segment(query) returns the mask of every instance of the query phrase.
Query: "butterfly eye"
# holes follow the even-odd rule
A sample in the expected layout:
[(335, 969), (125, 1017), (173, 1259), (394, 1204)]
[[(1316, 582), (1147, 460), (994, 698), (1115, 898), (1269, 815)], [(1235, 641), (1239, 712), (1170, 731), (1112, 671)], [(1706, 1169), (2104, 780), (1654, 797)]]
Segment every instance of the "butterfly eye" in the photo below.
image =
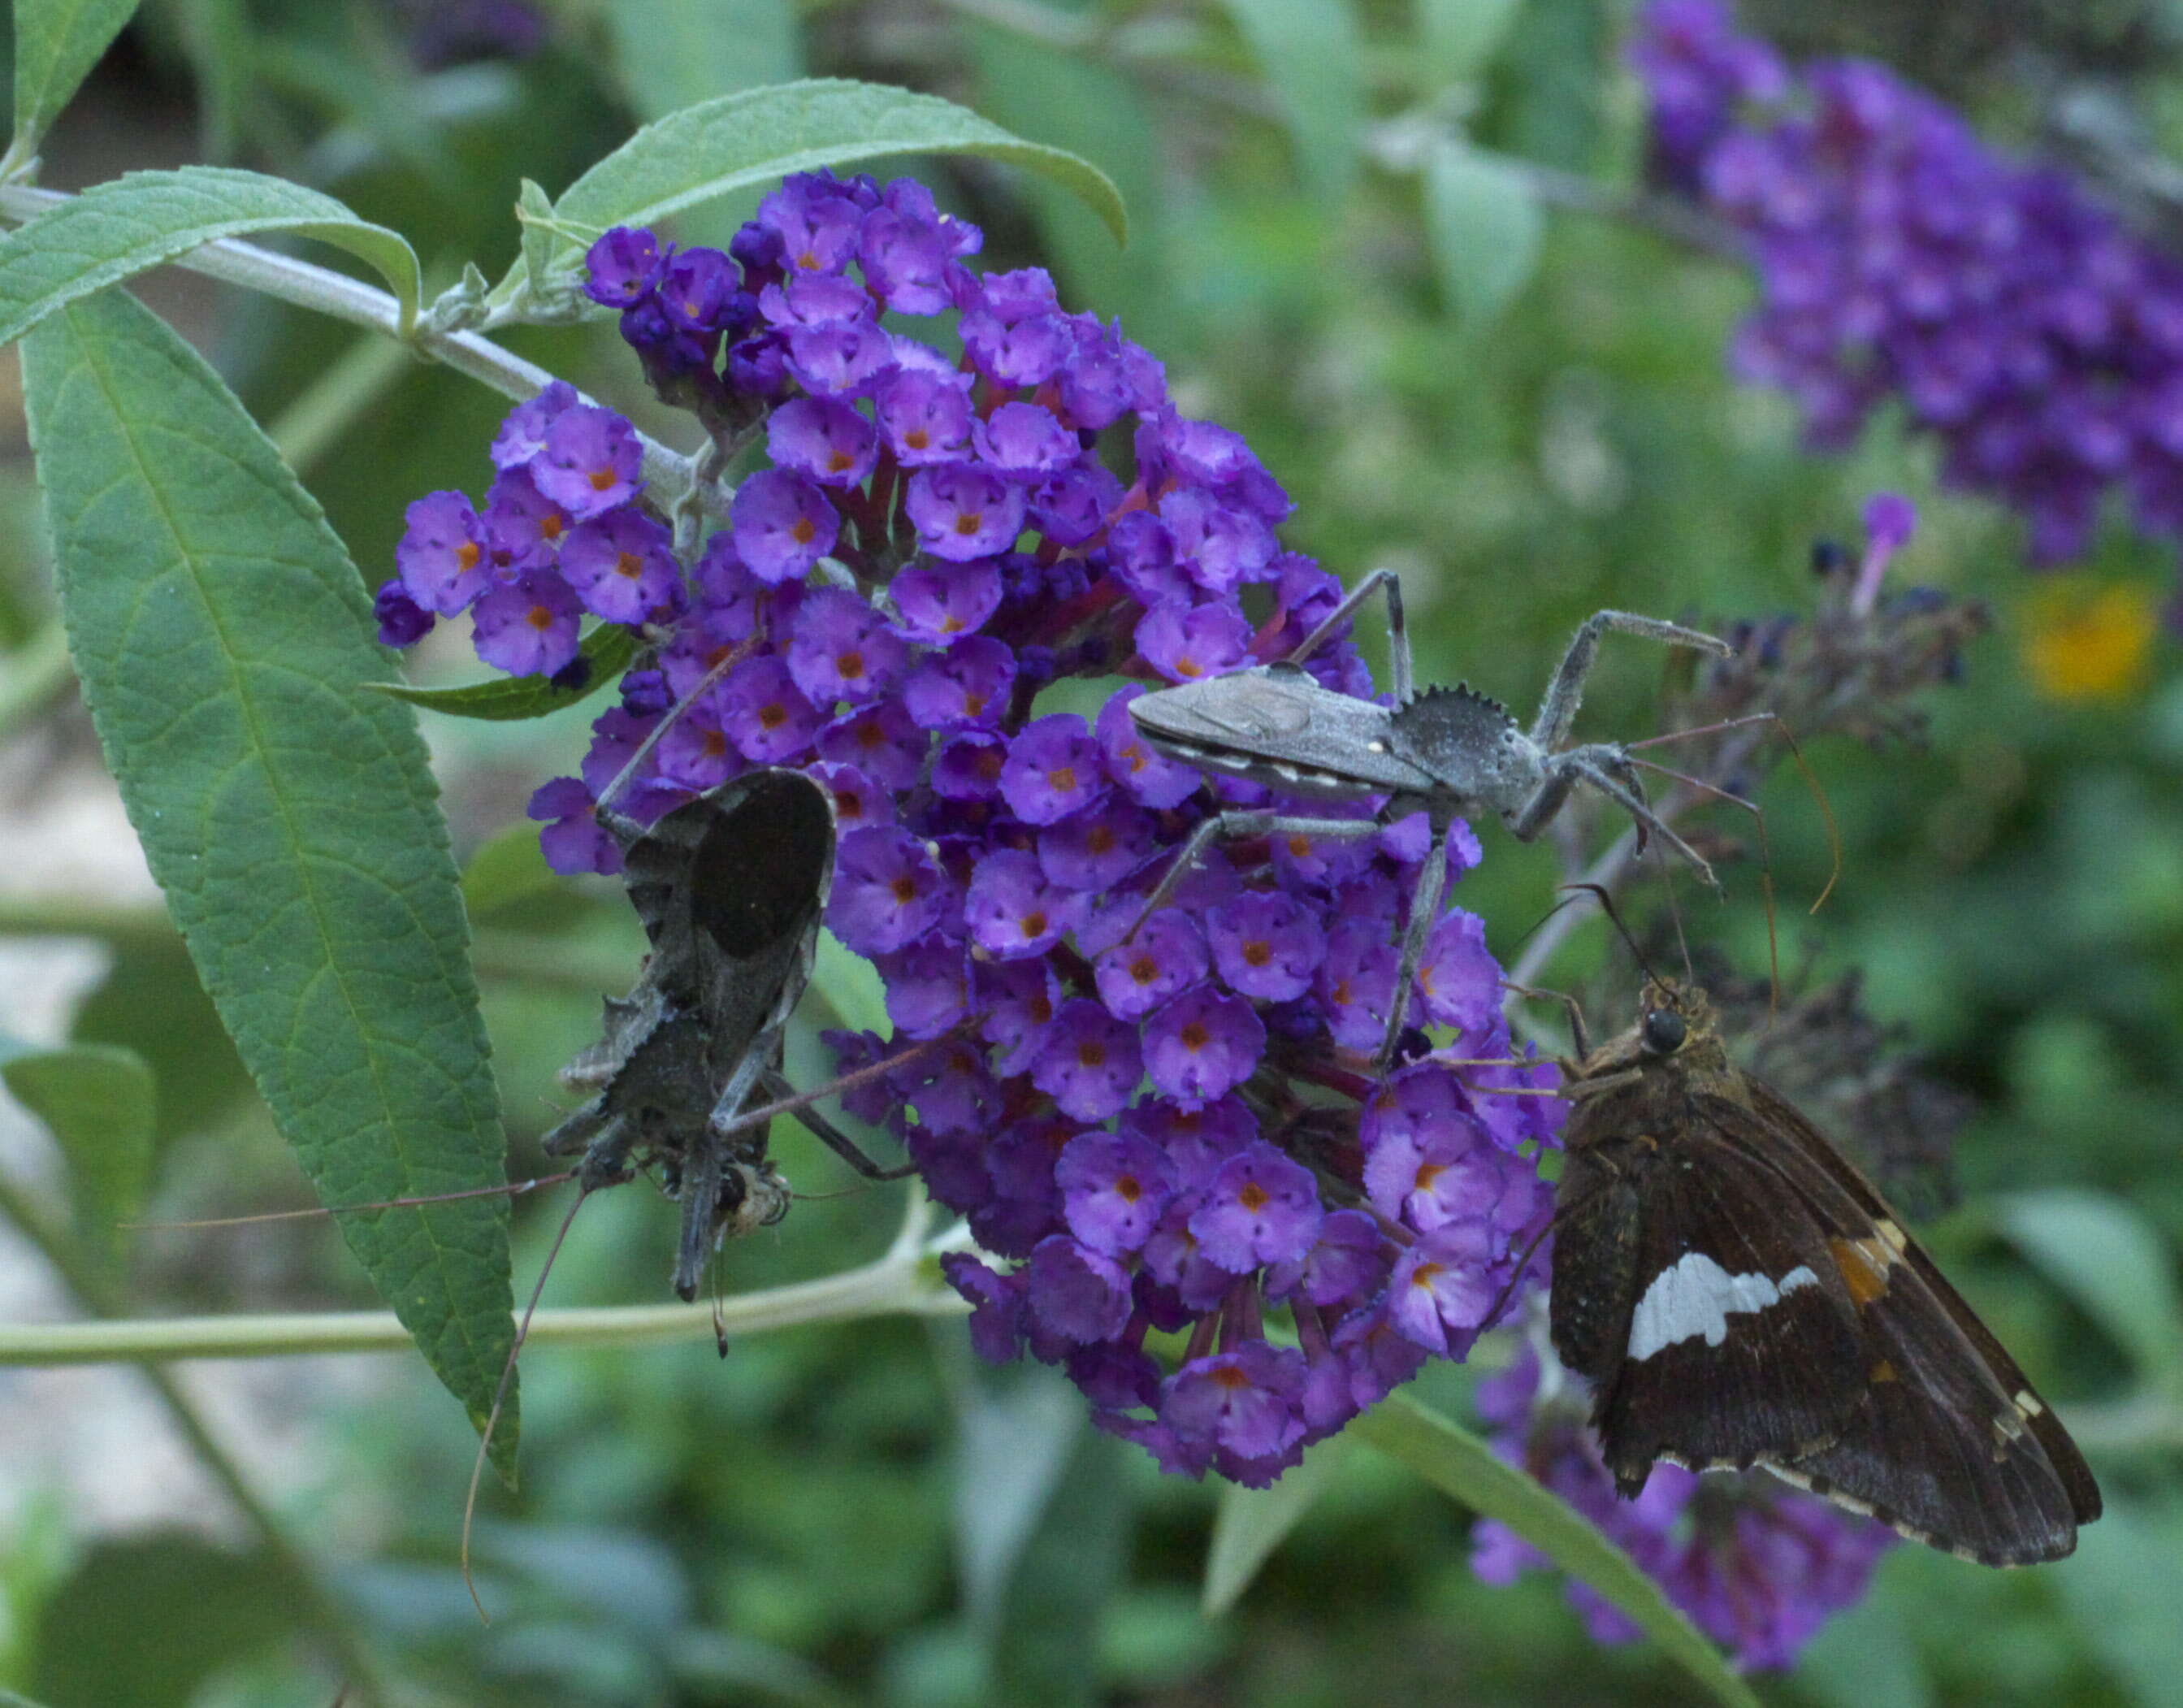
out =
[(1682, 1046), (1686, 1038), (1686, 1026), (1682, 1015), (1672, 1010), (1655, 1009), (1647, 1012), (1641, 1026), (1641, 1044), (1647, 1053), (1658, 1057), (1672, 1054)]

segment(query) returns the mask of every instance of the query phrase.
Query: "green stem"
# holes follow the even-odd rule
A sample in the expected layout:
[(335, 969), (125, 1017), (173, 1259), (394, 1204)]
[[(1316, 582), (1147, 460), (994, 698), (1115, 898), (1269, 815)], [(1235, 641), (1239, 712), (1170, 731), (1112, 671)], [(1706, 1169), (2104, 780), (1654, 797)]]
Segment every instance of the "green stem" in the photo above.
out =
[[(100, 1321), (0, 1326), (0, 1367), (404, 1350), (414, 1341), (392, 1313), (356, 1312), (109, 1320)], [(828, 1278), (725, 1299), (719, 1320), (730, 1337), (803, 1325), (894, 1315), (959, 1315), (968, 1308), (926, 1272), (920, 1256), (891, 1255), (873, 1264)], [(539, 1310), (531, 1322), (530, 1342), (581, 1346), (712, 1338), (716, 1327), (713, 1306), (677, 1305)]]
[[(344, 1608), (328, 1590), (313, 1561), (214, 1435), (195, 1405), (151, 1352), (117, 1354), (136, 1365), (198, 1460), (221, 1486), (280, 1567), (308, 1622), (317, 1629), (362, 1701), (385, 1704), (393, 1700), (376, 1659)], [(79, 1247), (51, 1223), (42, 1210), (3, 1176), (0, 1176), (0, 1211), (36, 1245), (65, 1285), (85, 1307), (104, 1319), (125, 1319), (130, 1306), (120, 1288), (89, 1261)], [(126, 1327), (125, 1322), (79, 1326)]]
[[(518, 401), (528, 400), (557, 376), (475, 332), (451, 332), (420, 326), (405, 341), (397, 301), (390, 293), (342, 275), (235, 239), (222, 239), (177, 257), (172, 264), (385, 335)], [(642, 435), (643, 471), (653, 498), (670, 509), (691, 482), (691, 459)], [(70, 199), (64, 194), (14, 185), (0, 185), (0, 218), (25, 223)]]

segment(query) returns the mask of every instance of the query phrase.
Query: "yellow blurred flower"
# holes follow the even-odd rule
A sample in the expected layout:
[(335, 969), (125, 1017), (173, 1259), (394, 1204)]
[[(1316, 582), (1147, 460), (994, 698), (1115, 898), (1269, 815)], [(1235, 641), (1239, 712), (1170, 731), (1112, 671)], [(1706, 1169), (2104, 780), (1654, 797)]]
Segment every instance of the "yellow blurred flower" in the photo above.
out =
[(2152, 591), (2138, 584), (2114, 584), (2095, 590), (2080, 583), (2056, 581), (2034, 593), (2025, 611), (2022, 647), (2025, 668), (2041, 694), (2053, 700), (2080, 702), (2125, 699), (2135, 693), (2144, 682), (2152, 642), (2161, 623), (2158, 604)]

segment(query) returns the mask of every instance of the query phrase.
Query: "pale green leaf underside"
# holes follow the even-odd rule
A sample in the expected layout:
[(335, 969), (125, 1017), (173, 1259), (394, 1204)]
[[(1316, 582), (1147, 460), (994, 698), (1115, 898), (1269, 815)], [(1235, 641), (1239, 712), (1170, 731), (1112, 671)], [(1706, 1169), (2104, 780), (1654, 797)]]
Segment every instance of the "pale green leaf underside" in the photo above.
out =
[(1337, 1436), (1308, 1448), (1300, 1463), (1265, 1489), (1253, 1489), (1232, 1483), (1223, 1484), (1209, 1546), (1201, 1605), (1207, 1618), (1219, 1617), (1238, 1601), (1265, 1563), (1325, 1489), (1347, 1451), (1347, 1438)]
[(1330, 205), (1342, 201), (1354, 184), (1367, 107), (1361, 38), (1350, 0), (1228, 0), (1229, 8), (1284, 108), (1300, 166), (1315, 196)]
[(1098, 213), (1119, 242), (1126, 241), (1126, 215), (1116, 187), (1098, 169), (1066, 151), (1029, 142), (950, 101), (896, 88), (842, 80), (808, 80), (726, 95), (679, 111), (646, 126), (578, 179), (555, 203), (555, 217), (564, 230), (556, 268), (569, 268), (592, 236), (617, 225), (647, 225), (751, 186), (773, 183), (786, 174), (912, 153), (969, 153), (1041, 172), (1075, 192)]
[(1465, 321), (1475, 325), (1490, 320), (1501, 313), (1530, 281), (1537, 266), (1544, 236), (1544, 216), (1532, 192), (1506, 163), (1457, 142), (1444, 142), (1436, 147), (1426, 160), (1425, 203), (1430, 242), (1444, 292)]
[(0, 345), (13, 342), (60, 307), (218, 240), (281, 230), (325, 241), (358, 256), (381, 275), (399, 302), (404, 327), (414, 319), (422, 287), (416, 256), (399, 233), (362, 220), (339, 202), (308, 188), (249, 171), (194, 165), (176, 170), (135, 172), (88, 189), (0, 240)]
[(1499, 1460), (1483, 1439), (1397, 1394), (1351, 1424), (1351, 1431), (1478, 1513), (1504, 1523), (1569, 1575), (1580, 1579), (1638, 1624), (1658, 1645), (1722, 1703), (1735, 1708), (1761, 1708), (1754, 1693), (1632, 1560), (1562, 1499), (1529, 1476)]
[(33, 148), (134, 13), (137, 0), (14, 0), (14, 135), (19, 153)]
[(134, 1052), (114, 1046), (88, 1044), (0, 1054), (0, 1077), (14, 1096), (48, 1128), (66, 1160), (77, 1236), (86, 1249), (111, 1260), (125, 1243), (119, 1226), (140, 1210), (151, 1176), (156, 1091), (151, 1067)]
[[(503, 1138), (453, 865), (424, 747), (409, 710), (368, 687), (387, 671), (362, 580), (320, 512), (215, 373), (156, 317), (118, 291), (66, 306), (24, 343), (25, 394), (70, 645), (93, 721), (150, 864), (223, 1021), (323, 1202), (335, 1205), (485, 1187), (503, 1178)], [(491, 1197), (339, 1217), (347, 1241), (442, 1379), (481, 1422), (512, 1340), (505, 1200)], [(513, 1417), (503, 1417), (495, 1459), (512, 1467)]]
[(580, 687), (564, 688), (545, 676), (500, 677), (453, 687), (429, 689), (392, 682), (372, 684), (378, 691), (423, 709), (447, 715), (491, 721), (525, 720), (542, 716), (580, 703), (618, 679), (635, 657), (639, 646), (634, 631), (617, 625), (601, 624), (585, 634), (579, 649), (592, 668)]

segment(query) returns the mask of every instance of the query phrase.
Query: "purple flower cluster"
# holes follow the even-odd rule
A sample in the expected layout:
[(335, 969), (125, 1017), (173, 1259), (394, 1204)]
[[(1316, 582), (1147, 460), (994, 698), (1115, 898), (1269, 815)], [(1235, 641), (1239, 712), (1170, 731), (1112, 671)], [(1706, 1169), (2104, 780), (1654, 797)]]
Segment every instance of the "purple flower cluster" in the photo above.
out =
[[(1764, 1474), (1696, 1476), (1672, 1464), (1657, 1463), (1636, 1499), (1621, 1500), (1583, 1419), (1589, 1406), (1578, 1383), (1556, 1366), (1542, 1388), (1541, 1355), (1527, 1345), (1510, 1366), (1480, 1383), (1476, 1402), (1501, 1457), (1527, 1470), (1625, 1549), (1703, 1633), (1725, 1646), (1742, 1671), (1787, 1669), (1829, 1617), (1862, 1600), (1879, 1559), (1897, 1538), (1886, 1526), (1851, 1515)], [(1473, 1569), (1488, 1583), (1504, 1584), (1547, 1561), (1536, 1549), (1497, 1522), (1480, 1519), (1475, 1528)], [(1572, 1580), (1567, 1592), (1591, 1637), (1603, 1644), (1636, 1641), (1641, 1629), (1588, 1585)]]
[[(1111, 326), (1062, 309), (1045, 271), (973, 272), (979, 233), (938, 211), (920, 186), (818, 175), (787, 180), (727, 252), (664, 249), (646, 231), (610, 231), (590, 252), (590, 293), (614, 308), (656, 390), (768, 453), (714, 531), (676, 562), (636, 489), (625, 426), (556, 390), (513, 414), (494, 448), (501, 479), (481, 513), (449, 493), (419, 501), (381, 617), (397, 640), (408, 615), (475, 611), (481, 653), (506, 669), (553, 670), (567, 663), (578, 610), (636, 627), (650, 654), (625, 677), (577, 776), (547, 784), (530, 806), (557, 870), (608, 872), (619, 854), (595, 819), (598, 795), (656, 729), (666, 732), (614, 805), (642, 821), (753, 765), (802, 766), (833, 792), (842, 833), (828, 925), (880, 971), (895, 1037), (835, 1036), (844, 1068), (902, 1057), (847, 1099), (903, 1142), (936, 1198), (966, 1217), (985, 1255), (947, 1260), (986, 1356), (1033, 1355), (1065, 1368), (1107, 1427), (1178, 1471), (1264, 1483), (1433, 1356), (1463, 1357), (1552, 1210), (1535, 1161), (1560, 1117), (1542, 1067), (1456, 1068), (1425, 1054), (1382, 1082), (1371, 1077), (1427, 831), (1422, 815), (1344, 840), (1291, 835), (1217, 849), (1139, 929), (1143, 905), (1191, 828), (1225, 805), (1281, 803), (1247, 783), (1208, 782), (1140, 743), (1126, 707), (1143, 689), (1284, 658), (1340, 600), (1340, 583), (1275, 537), (1291, 502), (1237, 434), (1175, 410), (1158, 361)], [(1452, 910), (1435, 926), (1412, 1011), (1459, 1033), (1459, 1057), (1507, 1057), (1497, 969), (1476, 917)], [(1346, 637), (1309, 660), (1322, 682), (1369, 696), (1369, 677)], [(950, 316), (960, 359), (894, 328), (902, 316)], [(1090, 678), (1097, 714), (1053, 709), (1042, 691), (1064, 677)], [(1479, 857), (1460, 829), (1450, 856), (1458, 874)]]
[(2106, 492), (2121, 490), (2147, 533), (2183, 539), (2183, 265), (2143, 242), (2062, 170), (2013, 161), (1988, 148), (1958, 114), (1875, 64), (1851, 60), (1813, 64), (1794, 78), (1764, 43), (1739, 36), (1718, 0), (1658, 0), (1645, 11), (1630, 56), (1653, 97), (1653, 161), (1664, 181), (1697, 197), (1743, 234), (1762, 281), (1762, 305), (1738, 336), (1732, 362), (1741, 377), (1784, 388), (1798, 400), (1817, 443), (1845, 444), (1882, 401), (1899, 401), (1911, 423), (1941, 440), (1948, 484), (1998, 498), (2027, 518), (2034, 559), (2060, 563), (2087, 550)]

